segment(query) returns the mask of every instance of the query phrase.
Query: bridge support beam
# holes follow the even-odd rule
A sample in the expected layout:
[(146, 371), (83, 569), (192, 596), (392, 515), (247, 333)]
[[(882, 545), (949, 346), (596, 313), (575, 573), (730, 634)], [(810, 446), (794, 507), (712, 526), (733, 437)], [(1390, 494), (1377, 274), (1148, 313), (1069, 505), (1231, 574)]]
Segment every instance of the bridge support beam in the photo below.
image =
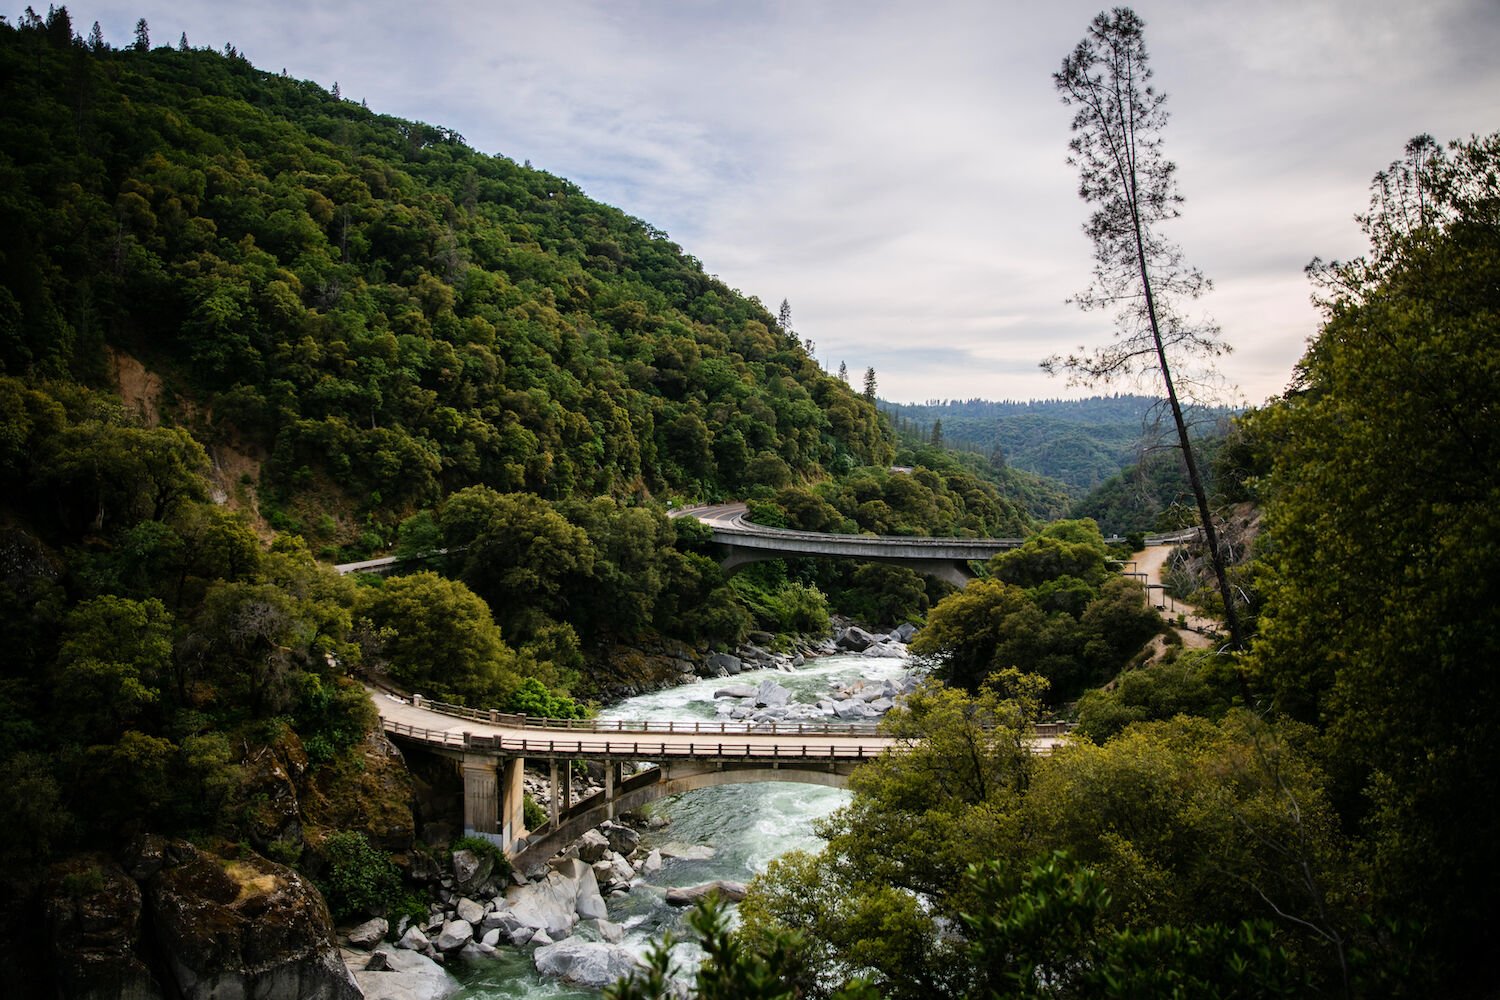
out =
[(527, 833), (524, 817), (524, 758), (513, 757), (501, 760), (499, 764), (501, 775), (501, 811), (499, 817), (503, 841), (501, 846), (508, 854), (519, 849), (521, 840)]

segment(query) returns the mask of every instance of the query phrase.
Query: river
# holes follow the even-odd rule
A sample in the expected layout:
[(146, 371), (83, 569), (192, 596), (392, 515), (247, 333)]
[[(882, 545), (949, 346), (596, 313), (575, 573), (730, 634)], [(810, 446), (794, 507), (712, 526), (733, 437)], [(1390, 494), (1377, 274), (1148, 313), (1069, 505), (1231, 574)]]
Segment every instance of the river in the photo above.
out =
[[(719, 786), (683, 794), (656, 803), (652, 808), (671, 820), (665, 829), (642, 834), (643, 852), (671, 841), (713, 847), (716, 855), (709, 861), (673, 860), (626, 895), (608, 899), (609, 918), (627, 928), (623, 945), (642, 955), (669, 930), (677, 939), (691, 936), (683, 920), (686, 911), (665, 905), (662, 897), (667, 888), (692, 885), (715, 879), (746, 881), (764, 870), (772, 859), (794, 848), (816, 849), (820, 844), (812, 825), (848, 801), (847, 791), (810, 785), (774, 782)], [(658, 720), (716, 720), (714, 691), (730, 683), (756, 684), (769, 677), (793, 692), (794, 701), (812, 703), (825, 696), (835, 682), (900, 677), (910, 664), (905, 660), (844, 654), (814, 660), (791, 674), (772, 670), (747, 671), (736, 678), (700, 681), (628, 699), (600, 713), (601, 718)], [(458, 1000), (596, 1000), (600, 994), (540, 978), (532, 969), (529, 950), (502, 949), (501, 959), (452, 968), (465, 985)], [(690, 962), (693, 952), (686, 947), (678, 959)]]

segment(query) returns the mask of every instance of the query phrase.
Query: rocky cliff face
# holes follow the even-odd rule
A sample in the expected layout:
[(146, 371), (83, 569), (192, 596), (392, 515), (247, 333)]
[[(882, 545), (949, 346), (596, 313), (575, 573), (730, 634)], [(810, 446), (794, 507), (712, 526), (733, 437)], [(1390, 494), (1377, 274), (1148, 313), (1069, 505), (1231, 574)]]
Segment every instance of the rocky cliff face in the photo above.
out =
[(51, 962), (57, 995), (90, 1000), (131, 1000), (294, 997), (315, 1000), (356, 1000), (362, 995), (338, 952), (327, 907), (317, 890), (293, 870), (253, 854), (230, 860), (199, 849), (186, 842), (146, 836), (131, 846), (121, 862), (99, 855), (81, 856), (55, 866), (46, 885), (44, 906), (51, 943)]
[(146, 883), (147, 911), (176, 985), (186, 1000), (228, 997), (296, 997), (311, 1000), (356, 1000), (362, 995), (339, 955), (327, 907), (318, 891), (293, 870), (255, 855), (229, 862), (180, 842), (174, 842), (163, 850), (163, 865)]

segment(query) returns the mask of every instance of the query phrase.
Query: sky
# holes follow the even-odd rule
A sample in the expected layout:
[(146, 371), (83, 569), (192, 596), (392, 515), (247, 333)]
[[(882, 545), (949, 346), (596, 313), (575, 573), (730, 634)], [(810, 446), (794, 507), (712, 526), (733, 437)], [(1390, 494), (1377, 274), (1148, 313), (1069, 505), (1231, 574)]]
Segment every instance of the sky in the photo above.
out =
[[(1103, 5), (1097, 2), (992, 0), (427, 0), (318, 0), (91, 0), (67, 5), (80, 34), (98, 19), (110, 44), (129, 45), (137, 18), (146, 17), (153, 43), (236, 48), (260, 68), (315, 81), (379, 112), (455, 129), (475, 148), (542, 168), (666, 232), (711, 273), (775, 311), (787, 299), (794, 328), (828, 370), (875, 368), (881, 397), (904, 402), (951, 398), (1030, 399), (1091, 394), (1039, 369), (1044, 356), (1110, 340), (1112, 320), (1068, 304), (1090, 281), (1091, 255), (1075, 171), (1065, 163), (1072, 113), (1059, 102), (1051, 77)], [(1370, 178), (1423, 131), (1442, 141), (1500, 130), (1500, 0), (1143, 0), (1133, 6), (1142, 19), (1156, 87), (1168, 95), (1165, 154), (1177, 164), (1183, 215), (1164, 230), (1215, 286), (1186, 312), (1218, 323), (1233, 353), (1219, 360), (1221, 401), (1257, 403), (1282, 391), (1320, 320), (1303, 269), (1312, 257), (1349, 258), (1365, 249), (1354, 215), (1367, 207)]]

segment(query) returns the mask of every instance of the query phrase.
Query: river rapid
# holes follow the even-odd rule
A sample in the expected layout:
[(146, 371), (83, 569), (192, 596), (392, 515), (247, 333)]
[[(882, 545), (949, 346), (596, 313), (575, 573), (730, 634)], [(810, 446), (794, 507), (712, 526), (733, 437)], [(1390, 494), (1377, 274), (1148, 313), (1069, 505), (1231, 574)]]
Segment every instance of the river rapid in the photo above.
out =
[[(813, 831), (813, 823), (848, 802), (849, 792), (820, 786), (769, 782), (718, 786), (671, 797), (654, 804), (651, 810), (671, 820), (665, 829), (642, 833), (642, 851), (673, 842), (713, 847), (716, 856), (706, 861), (669, 860), (660, 872), (638, 881), (629, 894), (608, 899), (609, 919), (626, 927), (624, 946), (642, 956), (667, 932), (680, 939), (690, 936), (683, 909), (665, 905), (664, 890), (719, 879), (746, 881), (765, 870), (770, 861), (791, 849), (817, 849), (821, 844)], [(794, 701), (810, 704), (827, 695), (832, 685), (864, 679), (881, 680), (903, 676), (910, 664), (909, 660), (842, 654), (814, 660), (791, 673), (768, 670), (746, 671), (736, 678), (700, 681), (631, 698), (600, 713), (601, 718), (664, 721), (716, 720), (714, 692), (730, 683), (755, 685), (769, 677), (793, 692)], [(471, 964), (456, 963), (449, 969), (466, 985), (458, 1000), (597, 1000), (600, 994), (537, 976), (532, 966), (529, 949), (503, 949), (499, 959)], [(696, 950), (685, 944), (673, 953), (681, 964), (691, 964)]]

